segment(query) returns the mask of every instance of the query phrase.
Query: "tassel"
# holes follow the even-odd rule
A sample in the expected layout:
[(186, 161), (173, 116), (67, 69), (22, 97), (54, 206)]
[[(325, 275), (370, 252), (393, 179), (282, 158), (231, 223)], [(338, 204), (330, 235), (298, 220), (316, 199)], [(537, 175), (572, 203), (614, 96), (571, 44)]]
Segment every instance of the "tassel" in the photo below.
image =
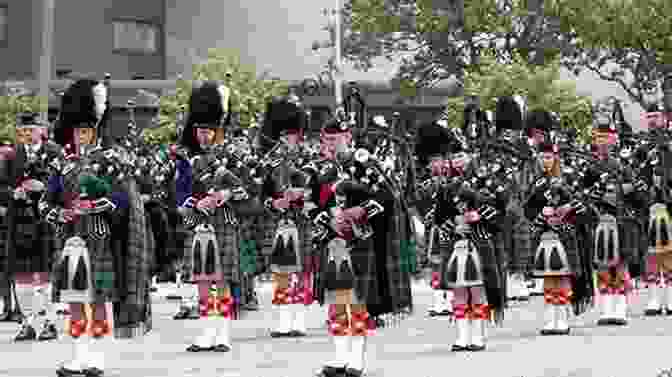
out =
[(558, 248), (557, 247), (553, 247), (551, 251), (550, 258), (550, 266), (551, 270), (556, 271), (562, 270), (564, 266), (560, 257)]
[(468, 255), (466, 260), (465, 263), (465, 280), (468, 281), (474, 281), (478, 280), (478, 270), (472, 256)]
[(75, 274), (73, 280), (73, 290), (84, 290), (88, 289), (88, 276), (85, 263), (83, 257), (80, 257), (77, 263)]
[(605, 248), (604, 231), (600, 231), (598, 234), (597, 241), (597, 258), (600, 262), (605, 260), (606, 252)]
[(216, 261), (215, 254), (215, 247), (213, 242), (212, 241), (208, 241), (206, 252), (206, 256), (205, 271), (206, 274), (214, 274), (215, 272), (215, 265)]
[(661, 230), (660, 231), (662, 244), (665, 246), (668, 244), (669, 240), (669, 236), (667, 226), (667, 222), (665, 219), (661, 219), (660, 226)]
[(278, 237), (277, 239), (276, 237), (276, 243), (271, 257), (272, 263), (277, 264), (282, 264), (283, 258), (285, 255), (285, 248), (284, 241), (282, 237)]
[(65, 256), (62, 260), (58, 267), (57, 266), (56, 275), (57, 279), (55, 283), (57, 290), (64, 290), (68, 289), (69, 267), (70, 256)]
[(535, 263), (535, 269), (538, 271), (544, 271), (545, 267), (545, 261), (544, 261), (546, 253), (546, 244), (542, 244), (542, 249)]
[(294, 240), (293, 236), (290, 236), (288, 243), (286, 246), (285, 251), (285, 255), (288, 261), (293, 260), (294, 262), (290, 264), (295, 265), (297, 264), (296, 258), (296, 254), (294, 244)]
[(194, 264), (193, 269), (193, 273), (197, 275), (202, 274), (202, 270), (203, 266), (202, 265), (201, 244), (198, 240), (194, 246), (193, 252)]
[[(447, 281), (452, 283), (456, 283), (458, 279), (457, 271), (458, 269), (456, 265), (455, 266), (456, 260), (453, 264), (455, 268), (450, 268), (453, 266), (449, 265), (447, 267)], [(439, 282), (440, 285), (442, 285), (442, 282)]]
[(615, 232), (612, 230), (610, 230), (607, 244), (607, 248), (608, 256), (609, 260), (613, 260), (616, 259), (615, 240)]
[(324, 284), (324, 288), (327, 290), (331, 290), (336, 289), (336, 284), (338, 275), (336, 263), (333, 259), (327, 263), (326, 276)]

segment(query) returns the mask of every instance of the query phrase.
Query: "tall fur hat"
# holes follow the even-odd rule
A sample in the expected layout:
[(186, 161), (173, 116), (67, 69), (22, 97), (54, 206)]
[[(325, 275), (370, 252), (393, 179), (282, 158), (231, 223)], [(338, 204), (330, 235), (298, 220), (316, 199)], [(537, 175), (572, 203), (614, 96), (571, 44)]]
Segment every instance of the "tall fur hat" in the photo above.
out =
[[(94, 88), (101, 82), (91, 79), (80, 79), (72, 84), (65, 92), (62, 97), (60, 110), (56, 125), (54, 129), (54, 136), (55, 142), (62, 146), (73, 145), (74, 139), (74, 129), (94, 127), (98, 124), (98, 119), (96, 115), (96, 103), (94, 95)], [(99, 124), (104, 124), (104, 120), (109, 112), (108, 108)]]
[(263, 126), (261, 132), (262, 137), (260, 142), (263, 150), (267, 150), (271, 148), (276, 140), (278, 140), (283, 132), (300, 133), (304, 131), (307, 125), (307, 115), (300, 103), (288, 97), (276, 97), (267, 103)]
[(187, 147), (193, 151), (200, 151), (200, 147), (194, 132), (194, 128), (222, 128), (231, 123), (230, 102), (230, 89), (216, 81), (206, 81), (201, 86), (193, 88), (189, 100), (189, 111), (184, 129), (181, 136), (180, 144)]
[(419, 161), (422, 165), (426, 165), (429, 161), (430, 156), (441, 155), (452, 152), (456, 142), (457, 142), (449, 130), (434, 122), (421, 125), (418, 129), (416, 137), (416, 146), (415, 150)]
[(523, 129), (523, 117), (521, 108), (517, 101), (512, 96), (504, 96), (498, 98), (496, 105), (495, 116), (495, 125), (498, 130), (519, 130)]

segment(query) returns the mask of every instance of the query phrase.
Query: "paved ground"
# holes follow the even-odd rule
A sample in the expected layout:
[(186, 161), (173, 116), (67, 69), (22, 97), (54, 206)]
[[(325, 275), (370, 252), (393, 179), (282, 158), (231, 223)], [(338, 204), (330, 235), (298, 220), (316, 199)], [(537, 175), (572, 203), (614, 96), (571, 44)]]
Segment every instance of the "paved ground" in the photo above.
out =
[[(538, 329), (542, 324), (541, 299), (537, 298), (526, 304), (516, 305), (508, 311), (504, 327), (489, 329), (488, 351), (475, 354), (449, 352), (456, 332), (448, 321), (425, 318), (425, 312), (430, 300), (430, 293), (424, 284), (416, 287), (416, 313), (396, 328), (383, 329), (370, 343), (369, 377), (441, 377), (455, 375), (476, 377), (657, 377), (662, 370), (672, 367), (672, 361), (669, 357), (669, 337), (672, 333), (672, 318), (645, 318), (641, 316), (643, 295), (635, 304), (633, 317), (629, 326), (624, 328), (599, 328), (595, 327), (596, 313), (590, 313), (575, 320), (575, 328), (569, 337), (538, 337)], [(331, 354), (331, 348), (324, 324), (324, 310), (316, 305), (309, 310), (310, 335), (304, 339), (272, 340), (267, 335), (272, 318), (268, 311), (250, 313), (248, 320), (236, 322), (234, 332), (235, 349), (229, 354), (190, 354), (182, 351), (198, 329), (199, 321), (171, 321), (176, 304), (159, 298), (155, 306), (155, 330), (142, 340), (116, 342), (119, 348), (109, 347), (106, 377), (310, 377)], [(70, 349), (66, 340), (50, 343), (12, 344), (9, 340), (16, 329), (10, 324), (0, 324), (0, 376), (23, 377), (39, 377), (54, 376), (55, 365), (69, 356)], [(270, 308), (270, 290), (267, 283), (260, 287), (263, 307)]]

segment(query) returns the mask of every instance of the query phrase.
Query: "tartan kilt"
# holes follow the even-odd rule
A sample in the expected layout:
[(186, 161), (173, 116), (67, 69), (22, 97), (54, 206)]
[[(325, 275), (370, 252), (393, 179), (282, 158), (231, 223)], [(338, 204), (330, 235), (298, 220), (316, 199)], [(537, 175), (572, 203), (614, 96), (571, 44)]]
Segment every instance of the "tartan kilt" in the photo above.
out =
[[(87, 301), (90, 303), (97, 303), (114, 302), (119, 300), (119, 293), (116, 287), (115, 264), (112, 253), (112, 246), (110, 237), (98, 240), (87, 237), (85, 239), (89, 255), (90, 261), (90, 269), (86, 274), (92, 277), (92, 294)], [(60, 281), (67, 281), (69, 277), (63, 276), (63, 270), (59, 267), (63, 259), (64, 246), (71, 233), (67, 233), (57, 235), (56, 242), (57, 250), (57, 257), (53, 266), (53, 273), (51, 277), (52, 287), (52, 300), (55, 302), (70, 303), (81, 302), (75, 297), (69, 297), (66, 293), (62, 291)], [(103, 280), (106, 286), (102, 287)]]
[[(310, 221), (304, 218), (299, 218), (294, 220), (299, 234), (299, 241), (300, 249), (298, 253), (300, 264), (298, 272), (315, 272), (318, 268), (318, 263), (317, 261), (319, 257), (313, 249), (312, 236), (312, 225)], [(261, 258), (270, 258), (273, 252), (273, 243), (276, 235), (279, 218), (276, 214), (276, 216), (266, 216), (261, 219), (261, 224), (263, 236), (263, 245), (261, 249)]]
[[(351, 249), (349, 253), (352, 271), (353, 275), (352, 286), (354, 296), (353, 303), (365, 303), (368, 305), (374, 305), (379, 304), (378, 286), (379, 282), (377, 277), (375, 252), (373, 246), (373, 241), (371, 238), (366, 240), (356, 240), (350, 245)], [(336, 304), (334, 292), (326, 289), (325, 285), (330, 285), (335, 282), (328, 280), (336, 276), (329, 276), (328, 269), (329, 264), (325, 259), (325, 263), (320, 263), (319, 279), (326, 284), (321, 284), (319, 295), (324, 298), (319, 302), (330, 304)], [(329, 253), (325, 246), (325, 254)]]
[(527, 267), (526, 263), (532, 258), (535, 249), (532, 246), (533, 242), (531, 237), (529, 220), (522, 218), (519, 222), (512, 227), (512, 244), (511, 259), (508, 268), (511, 273), (523, 273), (527, 271)]
[[(219, 268), (222, 273), (223, 281), (233, 283), (240, 283), (241, 279), (240, 275), (239, 254), (240, 225), (236, 224), (226, 224), (224, 223), (223, 208), (218, 208), (213, 216), (207, 217), (206, 223), (210, 223), (214, 228), (218, 247), (220, 264)], [(194, 278), (193, 260), (194, 256), (192, 244), (194, 239), (194, 226), (187, 231), (184, 241), (184, 267), (188, 274), (192, 276), (192, 280), (199, 280)]]
[[(566, 253), (568, 266), (571, 271), (573, 276), (579, 276), (583, 275), (583, 260), (584, 258), (580, 253), (578, 234), (575, 232), (558, 232), (558, 237), (564, 248)], [(536, 251), (540, 244), (541, 240), (541, 235), (536, 235), (532, 241), (534, 251), (528, 260), (528, 271), (532, 271), (535, 270), (535, 257)], [(592, 255), (592, 251), (587, 251), (586, 255)], [(538, 276), (536, 277), (540, 278), (543, 276)]]
[(642, 264), (644, 255), (641, 251), (642, 228), (636, 219), (630, 218), (623, 218), (619, 225), (619, 243), (620, 253), (624, 260), (625, 264), (629, 267), (630, 275), (634, 278), (640, 277), (644, 269)]

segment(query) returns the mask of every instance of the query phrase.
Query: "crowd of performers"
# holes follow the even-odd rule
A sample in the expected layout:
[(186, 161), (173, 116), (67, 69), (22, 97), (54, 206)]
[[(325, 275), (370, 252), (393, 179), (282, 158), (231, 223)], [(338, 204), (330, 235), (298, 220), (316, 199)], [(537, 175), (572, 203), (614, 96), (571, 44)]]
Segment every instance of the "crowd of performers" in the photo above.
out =
[[(271, 338), (306, 336), (306, 308), (315, 303), (326, 306), (334, 354), (319, 373), (323, 376), (360, 376), (364, 374), (368, 339), (379, 328), (412, 311), (411, 277), (426, 253), (435, 295), (430, 315), (452, 315), (458, 332), (453, 351), (485, 351), (487, 325), (503, 323), (508, 300), (527, 297), (527, 280), (533, 279), (545, 302), (543, 335), (569, 334), (572, 317), (588, 311), (594, 302), (600, 312), (599, 325), (626, 325), (633, 278), (643, 280), (650, 291), (646, 315), (672, 313), (672, 221), (668, 209), (672, 167), (669, 120), (665, 112), (652, 107), (645, 117), (646, 132), (634, 134), (617, 103), (601, 102), (595, 105), (590, 145), (579, 145), (575, 133), (561, 128), (562, 118), (544, 109), (527, 109), (521, 97), (500, 97), (493, 113), (481, 110), (477, 98), (467, 98), (463, 124), (453, 128), (442, 119), (419, 125), (413, 136), (399, 134), (378, 116), (363, 122), (340, 109), (321, 128), (314, 143), (307, 110), (294, 94), (270, 100), (255, 141), (234, 123), (230, 105), (231, 88), (209, 81), (192, 89), (185, 122), (177, 126), (175, 144), (146, 145), (134, 127), (121, 139), (110, 130), (109, 81), (77, 80), (63, 94), (59, 117), (52, 128), (30, 113), (17, 119), (16, 144), (2, 146), (0, 173), (3, 244), (0, 250), (0, 296), (4, 304), (0, 320), (20, 322), (15, 341), (45, 341), (57, 339), (56, 312), (66, 312), (65, 335), (72, 339), (73, 355), (57, 370), (59, 376), (103, 376), (105, 340), (143, 337), (152, 327), (150, 292), (158, 277), (175, 270), (183, 299), (174, 318), (203, 320), (203, 330), (187, 348), (187, 352), (230, 352), (236, 320), (244, 320), (246, 311), (259, 309), (253, 282), (262, 273), (272, 274), (272, 306), (278, 314)], [(23, 315), (15, 287), (17, 283), (35, 288), (29, 316)]]

